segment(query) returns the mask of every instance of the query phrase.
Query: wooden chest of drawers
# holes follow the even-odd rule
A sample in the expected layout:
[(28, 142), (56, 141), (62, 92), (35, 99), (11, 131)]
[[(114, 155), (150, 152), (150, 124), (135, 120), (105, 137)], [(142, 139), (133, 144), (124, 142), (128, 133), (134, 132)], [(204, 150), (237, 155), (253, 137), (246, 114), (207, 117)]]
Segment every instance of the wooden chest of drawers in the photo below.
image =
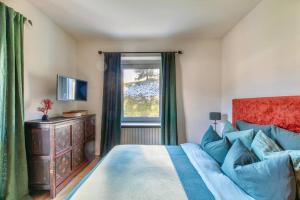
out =
[(45, 122), (40, 120), (29, 121), (25, 123), (27, 157), (29, 172), (29, 184), (30, 190), (50, 190), (51, 198), (54, 198), (58, 192), (90, 162), (85, 158), (84, 151), (84, 145), (88, 142), (95, 139), (95, 115), (88, 115), (77, 118), (60, 118), (62, 117), (52, 118)]

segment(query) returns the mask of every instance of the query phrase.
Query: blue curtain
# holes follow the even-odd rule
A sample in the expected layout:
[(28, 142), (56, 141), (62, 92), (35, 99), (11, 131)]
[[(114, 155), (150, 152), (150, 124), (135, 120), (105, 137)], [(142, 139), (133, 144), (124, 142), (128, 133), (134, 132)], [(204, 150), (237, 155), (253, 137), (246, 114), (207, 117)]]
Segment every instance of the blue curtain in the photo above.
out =
[(167, 145), (178, 145), (177, 128), (177, 120), (176, 87), (176, 70), (175, 57), (175, 53), (171, 52), (165, 52), (161, 54), (162, 58), (162, 97), (161, 125), (161, 134), (162, 144)]
[(105, 67), (104, 75), (103, 94), (102, 118), (101, 137), (101, 156), (105, 156), (114, 146), (120, 144), (121, 136), (121, 53), (105, 53), (104, 57)]

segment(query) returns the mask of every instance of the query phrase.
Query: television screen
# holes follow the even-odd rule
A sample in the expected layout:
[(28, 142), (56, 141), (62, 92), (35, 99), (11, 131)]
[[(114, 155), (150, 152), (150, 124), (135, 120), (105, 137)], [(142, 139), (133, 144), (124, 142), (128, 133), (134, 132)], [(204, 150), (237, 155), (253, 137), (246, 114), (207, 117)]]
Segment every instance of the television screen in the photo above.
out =
[(85, 81), (76, 79), (69, 77), (58, 75), (57, 82), (57, 100), (62, 101), (86, 101), (87, 99), (87, 82)]

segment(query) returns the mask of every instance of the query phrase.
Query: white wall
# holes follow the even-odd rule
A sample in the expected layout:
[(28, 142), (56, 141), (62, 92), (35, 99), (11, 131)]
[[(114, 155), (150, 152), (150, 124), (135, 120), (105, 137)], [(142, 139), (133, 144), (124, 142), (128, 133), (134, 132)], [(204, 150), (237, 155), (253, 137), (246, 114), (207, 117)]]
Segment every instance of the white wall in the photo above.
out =
[(56, 99), (56, 78), (57, 74), (63, 74), (71, 76), (76, 76), (76, 41), (68, 34), (55, 24), (46, 16), (25, 0), (2, 0), (2, 2), (18, 11), (33, 22), (32, 28), (29, 24), (25, 24), (24, 39), (24, 62), (25, 102), (25, 120), (41, 118), (41, 114), (36, 111), (36, 108), (40, 105), (40, 101), (44, 98), (51, 98), (54, 102), (54, 109), (48, 113), (52, 116), (61, 114), (65, 110), (76, 109), (76, 103), (63, 103), (55, 101)]
[(97, 142), (97, 153), (99, 153), (100, 127), (102, 104), (103, 70), (104, 64), (103, 55), (98, 55), (97, 50), (110, 51), (152, 51), (175, 50), (179, 49), (184, 51), (184, 55), (177, 55), (177, 86), (179, 142), (185, 142), (186, 140), (192, 142), (198, 142), (202, 134), (209, 125), (208, 114), (211, 111), (220, 111), (220, 103), (221, 87), (220, 83), (221, 77), (221, 51), (220, 40), (203, 40), (195, 38), (166, 39), (146, 40), (112, 40), (98, 39), (83, 40), (78, 42), (78, 49), (77, 53), (78, 61), (78, 74), (80, 78), (89, 81), (88, 102), (79, 103), (79, 108), (86, 109), (97, 114), (97, 134), (96, 138)]
[(263, 0), (251, 13), (242, 20), (224, 37), (222, 47), (222, 111), (229, 114), (229, 118), (231, 121), (231, 100), (235, 98), (271, 96), (294, 95), (300, 95), (300, 0)]

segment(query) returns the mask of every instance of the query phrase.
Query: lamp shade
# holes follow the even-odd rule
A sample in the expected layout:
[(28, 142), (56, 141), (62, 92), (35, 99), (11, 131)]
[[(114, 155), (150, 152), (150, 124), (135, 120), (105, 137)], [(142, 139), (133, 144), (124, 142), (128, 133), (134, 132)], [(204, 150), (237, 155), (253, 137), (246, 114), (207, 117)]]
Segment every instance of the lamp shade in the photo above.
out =
[(209, 115), (209, 119), (212, 120), (221, 120), (221, 113), (219, 112), (210, 112)]

